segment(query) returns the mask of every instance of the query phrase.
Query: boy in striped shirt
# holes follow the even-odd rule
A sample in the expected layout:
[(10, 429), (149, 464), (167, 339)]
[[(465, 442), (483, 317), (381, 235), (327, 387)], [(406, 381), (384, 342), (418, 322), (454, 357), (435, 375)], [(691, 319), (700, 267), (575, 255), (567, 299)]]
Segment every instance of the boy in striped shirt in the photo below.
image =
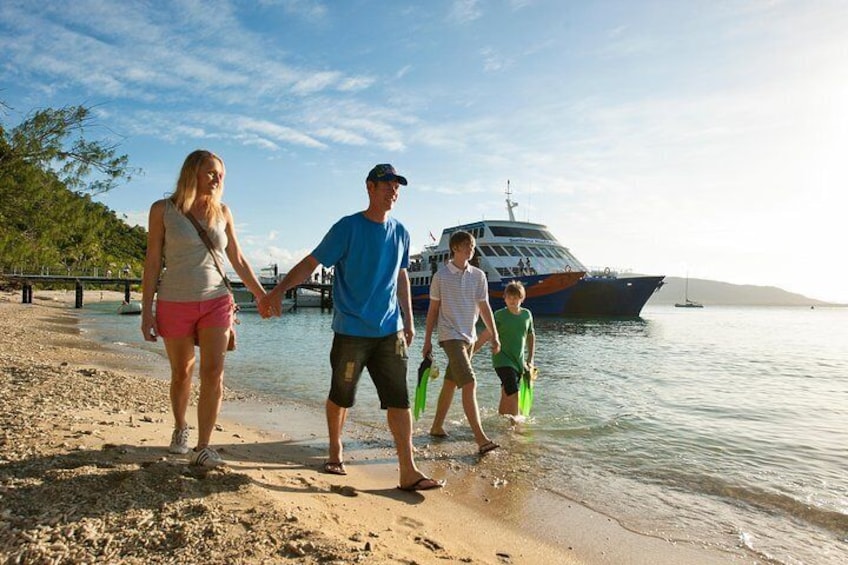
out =
[(431, 283), (429, 307), (422, 353), (425, 358), (432, 355), (432, 336), (434, 328), (438, 325), (438, 342), (449, 359), (437, 405), (436, 413), (430, 432), (433, 437), (447, 437), (444, 424), (456, 388), (462, 389), (462, 400), (463, 408), (478, 447), (478, 454), (483, 455), (499, 447), (485, 433), (482, 428), (476, 394), (476, 380), (471, 361), (476, 335), (476, 324), (478, 317), (482, 317), (490, 336), (493, 355), (500, 350), (500, 343), (491, 308), (488, 301), (488, 285), (484, 272), (469, 263), (475, 249), (475, 238), (466, 231), (456, 231), (450, 238), (451, 260), (437, 271)]

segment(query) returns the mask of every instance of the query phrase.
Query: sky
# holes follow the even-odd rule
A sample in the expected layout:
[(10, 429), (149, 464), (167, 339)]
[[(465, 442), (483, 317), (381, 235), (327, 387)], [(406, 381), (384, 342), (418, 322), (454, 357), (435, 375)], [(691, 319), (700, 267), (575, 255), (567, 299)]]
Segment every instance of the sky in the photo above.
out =
[(658, 1), (508, 0), (307, 0), (219, 1), (5, 0), (0, 3), (0, 99), (3, 125), (15, 126), (36, 109), (85, 104), (93, 109), (97, 126), (86, 132), (89, 137), (116, 143), (141, 174), (98, 199), (134, 223), (145, 225), (150, 203), (172, 192), (184, 156), (201, 147), (221, 155), (227, 168), (224, 200), (233, 211), (240, 243), (255, 269), (276, 262), (283, 272), (312, 250), (336, 219), (367, 207), (364, 177), (374, 164), (388, 162), (409, 179), (393, 213), (410, 230), (415, 251), (456, 223), (506, 218), (505, 191), (509, 182), (517, 219), (545, 224), (586, 266), (777, 287), (818, 299), (848, 304), (848, 264), (840, 251), (846, 239), (845, 194), (848, 177), (848, 13), (848, 2), (837, 0)]

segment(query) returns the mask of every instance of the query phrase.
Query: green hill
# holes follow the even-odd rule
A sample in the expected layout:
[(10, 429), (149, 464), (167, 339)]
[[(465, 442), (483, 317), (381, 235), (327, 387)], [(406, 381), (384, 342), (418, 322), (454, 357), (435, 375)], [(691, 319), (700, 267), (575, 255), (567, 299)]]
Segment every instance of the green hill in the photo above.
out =
[(0, 178), (0, 267), (3, 272), (17, 272), (38, 273), (46, 269), (53, 273), (71, 272), (77, 274), (90, 274), (96, 269), (102, 274), (111, 269), (117, 273), (128, 263), (134, 273), (141, 271), (146, 245), (146, 230), (141, 227), (130, 227), (105, 205), (92, 201), (91, 196), (74, 193), (54, 178), (33, 172), (25, 178), (12, 175)]
[[(718, 305), (784, 306), (824, 306), (833, 304), (811, 298), (772, 286), (741, 285), (711, 280), (690, 278), (688, 282), (688, 295), (690, 299), (701, 303), (705, 306)], [(672, 277), (666, 277), (663, 286), (650, 299), (648, 304), (673, 304), (684, 300), (686, 282), (684, 278)]]
[(113, 189), (117, 180), (130, 178), (126, 156), (116, 156), (114, 144), (86, 139), (83, 134), (93, 126), (88, 109), (83, 107), (69, 107), (56, 110), (48, 109), (35, 112), (20, 124), (10, 129), (0, 123), (0, 272), (52, 273), (93, 274), (95, 270), (102, 274), (110, 269), (118, 273), (127, 264), (135, 272), (141, 272), (146, 246), (146, 231), (140, 227), (130, 227), (106, 206), (93, 200), (91, 195)]

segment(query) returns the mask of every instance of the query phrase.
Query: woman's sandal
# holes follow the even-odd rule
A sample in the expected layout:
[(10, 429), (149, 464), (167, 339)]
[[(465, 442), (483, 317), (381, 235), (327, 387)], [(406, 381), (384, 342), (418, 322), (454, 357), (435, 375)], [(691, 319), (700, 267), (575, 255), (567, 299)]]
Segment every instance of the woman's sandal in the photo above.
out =
[(324, 463), (323, 468), (324, 472), (328, 474), (339, 475), (347, 475), (344, 462), (332, 462), (328, 461)]

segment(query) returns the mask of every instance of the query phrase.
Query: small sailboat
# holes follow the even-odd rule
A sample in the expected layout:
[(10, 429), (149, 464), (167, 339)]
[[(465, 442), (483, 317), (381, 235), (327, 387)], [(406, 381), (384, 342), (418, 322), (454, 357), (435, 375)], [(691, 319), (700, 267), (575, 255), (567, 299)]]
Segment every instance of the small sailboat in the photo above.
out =
[(675, 307), (684, 308), (703, 308), (703, 305), (700, 303), (689, 299), (688, 294), (688, 273), (685, 280), (685, 288), (684, 303), (675, 303)]

